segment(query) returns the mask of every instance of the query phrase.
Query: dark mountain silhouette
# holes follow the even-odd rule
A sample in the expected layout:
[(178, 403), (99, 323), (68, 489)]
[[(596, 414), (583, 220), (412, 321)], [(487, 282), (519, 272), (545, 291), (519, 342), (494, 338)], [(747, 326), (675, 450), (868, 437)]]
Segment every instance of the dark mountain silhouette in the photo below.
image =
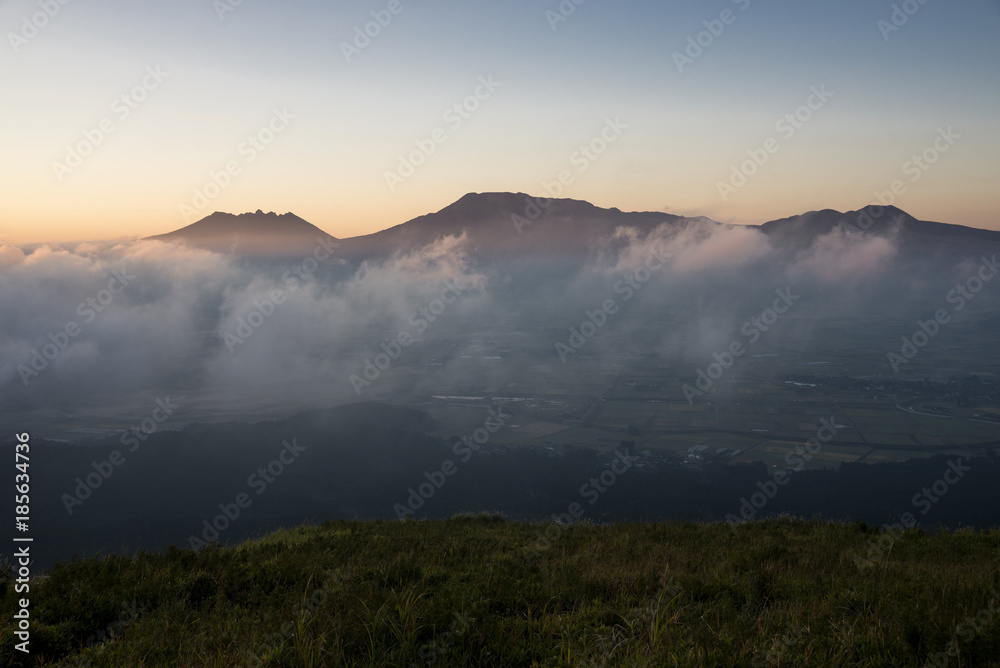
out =
[(192, 224), (169, 233), (148, 237), (152, 240), (178, 241), (194, 247), (246, 257), (301, 257), (310, 255), (321, 240), (330, 237), (324, 231), (291, 213), (279, 215), (272, 212), (266, 213), (258, 210), (253, 213), (235, 214), (216, 212)]
[(597, 242), (610, 236), (618, 227), (627, 226), (650, 230), (664, 223), (675, 224), (686, 220), (678, 216), (659, 212), (625, 213), (616, 208), (602, 209), (582, 200), (535, 198), (523, 193), (470, 193), (440, 211), (419, 217), (397, 226), (372, 234), (344, 240), (343, 251), (346, 256), (357, 258), (390, 254), (399, 250), (427, 245), (445, 236), (467, 235), (470, 253), (481, 258), (528, 257), (535, 255), (574, 257), (587, 253)]
[[(692, 219), (661, 212), (624, 212), (616, 208), (604, 209), (582, 200), (536, 198), (523, 193), (469, 193), (443, 209), (372, 234), (339, 240), (337, 256), (354, 262), (388, 256), (429, 245), (447, 236), (466, 237), (468, 253), (477, 261), (530, 261), (536, 258), (571, 263), (585, 256), (613, 235), (619, 227), (631, 227), (645, 233), (663, 224), (681, 226), (692, 222), (725, 225), (705, 218)], [(841, 225), (853, 240), (859, 235), (890, 237), (901, 250), (919, 256), (976, 252), (1000, 246), (1000, 232), (919, 220), (897, 207), (868, 206), (857, 211), (843, 212), (827, 209), (767, 222), (758, 227), (779, 252), (795, 253), (805, 249)], [(189, 226), (150, 239), (181, 241), (193, 246), (250, 257), (309, 256), (325, 232), (291, 213), (280, 215), (258, 212), (238, 215), (217, 212)]]
[(799, 215), (764, 223), (760, 228), (769, 238), (776, 248), (788, 250), (797, 250), (809, 247), (818, 237), (828, 234), (840, 224), (851, 235), (867, 234), (894, 238), (902, 250), (929, 251), (940, 249), (943, 242), (947, 242), (949, 250), (961, 250), (974, 249), (980, 244), (1000, 244), (1000, 232), (949, 224), (919, 220), (897, 207), (870, 205), (859, 210), (843, 213), (829, 209), (809, 212)]

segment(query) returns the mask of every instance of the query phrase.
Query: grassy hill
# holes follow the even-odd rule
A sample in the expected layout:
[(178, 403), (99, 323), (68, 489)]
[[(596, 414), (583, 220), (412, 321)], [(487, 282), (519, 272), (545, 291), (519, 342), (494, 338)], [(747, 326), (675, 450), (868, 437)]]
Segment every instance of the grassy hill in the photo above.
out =
[[(1000, 531), (929, 534), (921, 531), (881, 532), (868, 526), (780, 519), (743, 525), (666, 523), (569, 526), (513, 523), (480, 515), (440, 521), (335, 522), (283, 531), (233, 547), (83, 559), (60, 564), (32, 587), (32, 658), (16, 652), (9, 621), (0, 629), (0, 665), (141, 666), (1000, 666)], [(4, 611), (15, 609), (15, 594), (8, 582), (3, 587)]]

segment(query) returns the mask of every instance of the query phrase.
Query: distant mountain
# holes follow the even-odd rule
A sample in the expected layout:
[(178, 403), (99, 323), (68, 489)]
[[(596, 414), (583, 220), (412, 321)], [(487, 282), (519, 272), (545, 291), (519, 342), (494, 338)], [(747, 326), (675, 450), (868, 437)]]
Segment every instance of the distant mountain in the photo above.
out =
[[(470, 254), (479, 258), (530, 260), (533, 256), (570, 260), (583, 256), (609, 238), (618, 227), (629, 226), (645, 232), (664, 224), (680, 226), (692, 222), (726, 226), (706, 218), (686, 218), (661, 212), (623, 212), (617, 208), (603, 209), (584, 201), (569, 199), (541, 200), (522, 193), (470, 193), (441, 210), (373, 234), (343, 240), (340, 250), (343, 256), (354, 259), (386, 255), (429, 244), (446, 235), (467, 235)], [(861, 235), (891, 237), (902, 253), (916, 260), (934, 255), (974, 254), (990, 247), (994, 253), (1000, 248), (1000, 232), (919, 220), (897, 207), (868, 206), (856, 211), (842, 212), (828, 209), (768, 222), (754, 227), (762, 232), (779, 253), (792, 254), (810, 247), (815, 241), (840, 226), (855, 240)]]
[[(799, 250), (809, 247), (817, 238), (828, 234), (839, 225), (851, 235), (867, 234), (877, 236), (892, 236), (904, 251), (936, 252), (941, 250), (958, 251), (975, 251), (981, 243), (994, 246), (1000, 243), (1000, 232), (949, 224), (919, 220), (895, 206), (884, 207), (869, 205), (860, 210), (843, 213), (828, 209), (811, 212), (765, 223), (759, 228), (765, 233), (776, 248), (787, 250)], [(945, 240), (949, 246), (945, 249), (941, 246)]]
[(253, 213), (235, 214), (216, 212), (192, 224), (169, 233), (147, 238), (151, 240), (178, 241), (193, 247), (245, 257), (303, 257), (311, 254), (321, 239), (328, 239), (329, 235), (319, 228), (291, 213), (279, 215), (272, 212), (266, 213), (259, 210)]
[[(337, 257), (357, 262), (371, 258), (384, 257), (429, 245), (447, 236), (466, 236), (468, 253), (477, 261), (528, 261), (537, 260), (575, 262), (608, 239), (618, 227), (628, 226), (646, 232), (664, 224), (677, 226), (693, 222), (724, 225), (706, 218), (687, 218), (661, 212), (624, 212), (616, 208), (604, 209), (582, 200), (536, 198), (523, 193), (469, 193), (445, 208), (376, 233), (339, 240)], [(827, 209), (771, 221), (757, 227), (780, 253), (794, 253), (809, 247), (819, 238), (842, 226), (850, 235), (891, 236), (902, 253), (918, 258), (1000, 249), (1000, 232), (919, 220), (897, 207), (868, 206), (857, 211), (843, 212)], [(320, 237), (327, 238), (327, 233), (293, 214), (265, 214), (259, 211), (239, 215), (217, 212), (187, 227), (151, 239), (182, 241), (196, 247), (250, 257), (281, 257), (310, 255)]]
[(650, 230), (664, 223), (675, 224), (685, 221), (683, 217), (659, 212), (625, 213), (616, 208), (602, 209), (585, 201), (569, 199), (541, 199), (522, 193), (470, 193), (441, 210), (376, 233), (344, 240), (342, 250), (346, 256), (357, 258), (391, 254), (396, 251), (424, 246), (448, 235), (458, 236), (467, 235), (470, 253), (481, 258), (528, 257), (535, 255), (576, 257), (587, 252), (621, 225)]

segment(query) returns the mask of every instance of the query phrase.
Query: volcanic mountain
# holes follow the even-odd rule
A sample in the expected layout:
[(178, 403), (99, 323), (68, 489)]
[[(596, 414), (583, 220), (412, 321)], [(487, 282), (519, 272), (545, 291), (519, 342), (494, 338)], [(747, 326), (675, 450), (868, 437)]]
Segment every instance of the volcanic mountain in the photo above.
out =
[(322, 230), (292, 213), (278, 214), (259, 211), (252, 213), (235, 214), (216, 212), (192, 224), (169, 233), (150, 237), (147, 239), (165, 241), (178, 241), (190, 246), (217, 252), (246, 257), (303, 257), (312, 254), (320, 239), (327, 240), (331, 237)]
[(765, 223), (760, 228), (775, 247), (790, 250), (800, 250), (808, 247), (819, 237), (828, 234), (840, 225), (852, 238), (864, 234), (895, 238), (904, 249), (932, 251), (941, 247), (942, 243), (947, 242), (949, 249), (968, 248), (974, 251), (978, 244), (996, 245), (1000, 240), (1000, 232), (949, 224), (919, 220), (897, 207), (869, 205), (861, 210), (843, 213), (829, 209), (808, 212), (803, 214)]
[[(643, 234), (661, 225), (682, 226), (691, 223), (725, 226), (705, 218), (686, 218), (662, 212), (624, 212), (616, 208), (604, 209), (582, 200), (536, 198), (523, 193), (469, 193), (443, 209), (372, 234), (339, 240), (337, 254), (342, 259), (357, 262), (372, 258), (382, 258), (428, 245), (446, 236), (466, 236), (466, 250), (476, 261), (505, 261), (528, 262), (534, 260), (576, 262), (613, 236), (618, 227), (631, 227)], [(777, 252), (791, 256), (806, 249), (839, 226), (855, 241), (861, 235), (890, 238), (897, 247), (915, 260), (943, 255), (973, 254), (1000, 249), (1000, 232), (920, 220), (895, 207), (870, 206), (844, 213), (828, 209), (810, 212), (753, 226), (766, 235)], [(182, 241), (187, 245), (249, 257), (303, 257), (312, 253), (318, 238), (330, 239), (325, 232), (295, 215), (258, 212), (238, 215), (217, 212), (189, 226), (150, 239)]]
[(438, 212), (425, 215), (379, 232), (344, 240), (342, 250), (345, 256), (355, 258), (385, 255), (401, 249), (425, 246), (444, 236), (467, 236), (468, 250), (473, 257), (501, 259), (540, 256), (547, 258), (573, 258), (585, 255), (600, 241), (609, 237), (620, 227), (634, 227), (646, 232), (664, 223), (677, 224), (687, 220), (679, 216), (658, 212), (623, 212), (616, 208), (604, 209), (582, 200), (536, 198), (523, 193), (470, 193)]

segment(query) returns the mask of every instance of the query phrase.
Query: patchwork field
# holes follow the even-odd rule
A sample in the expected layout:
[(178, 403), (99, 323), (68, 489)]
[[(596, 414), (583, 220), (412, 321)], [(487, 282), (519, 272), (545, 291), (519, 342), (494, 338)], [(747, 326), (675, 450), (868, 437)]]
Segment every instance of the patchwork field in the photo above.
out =
[[(823, 324), (823, 339), (811, 341), (811, 348), (793, 350), (761, 344), (707, 386), (697, 384), (699, 368), (709, 368), (706, 359), (683, 358), (679, 347), (657, 356), (623, 354), (630, 340), (610, 332), (593, 340), (566, 364), (537, 363), (547, 352), (536, 349), (530, 366), (514, 356), (505, 359), (503, 380), (454, 392), (480, 398), (476, 401), (431, 399), (418, 402), (438, 420), (441, 433), (468, 433), (481, 426), (489, 406), (513, 415), (508, 425), (490, 438), (491, 444), (511, 446), (573, 446), (611, 449), (625, 439), (644, 449), (684, 459), (722, 458), (735, 462), (758, 461), (781, 467), (790, 453), (821, 433), (825, 444), (806, 464), (810, 468), (837, 468), (844, 462), (891, 462), (943, 452), (973, 453), (995, 445), (1000, 437), (1000, 406), (996, 399), (996, 364), (980, 370), (982, 381), (972, 389), (960, 387), (956, 378), (920, 377), (924, 366), (915, 366), (904, 375), (893, 374), (883, 351), (870, 345), (873, 339), (894, 340), (891, 326), (873, 334), (871, 321)], [(965, 354), (958, 346), (938, 351), (937, 365), (945, 355), (956, 374), (969, 374), (960, 361), (972, 359), (971, 350), (983, 348), (986, 335), (969, 338)], [(479, 354), (515, 347), (517, 343), (484, 339)], [(824, 424), (832, 425), (832, 434), (821, 430)], [(691, 449), (702, 444), (707, 447), (691, 454)]]

